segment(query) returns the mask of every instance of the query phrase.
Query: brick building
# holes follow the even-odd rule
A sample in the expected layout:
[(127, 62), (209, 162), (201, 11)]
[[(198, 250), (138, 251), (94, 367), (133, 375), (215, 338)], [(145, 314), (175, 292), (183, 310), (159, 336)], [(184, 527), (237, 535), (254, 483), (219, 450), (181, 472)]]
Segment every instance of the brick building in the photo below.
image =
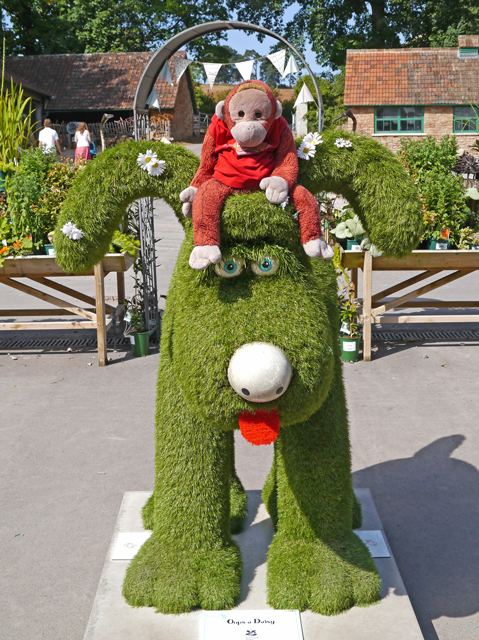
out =
[[(424, 137), (428, 134), (438, 138), (446, 134), (456, 134), (459, 148), (469, 152), (479, 136), (479, 36), (459, 36), (459, 46), (455, 48), (407, 48), (383, 50), (347, 50), (344, 103), (357, 119), (357, 132), (372, 136), (393, 150), (397, 150), (403, 137)], [(352, 129), (352, 122), (348, 120), (347, 128)]]
[[(21, 76), (23, 82), (41, 86), (45, 93), (41, 118), (48, 117), (56, 124), (83, 121), (89, 123), (99, 123), (104, 112), (113, 113), (115, 119), (133, 116), (132, 107), (137, 86), (143, 72), (153, 54), (149, 52), (130, 53), (71, 54), (7, 57), (5, 62), (6, 70), (16, 77)], [(188, 139), (193, 133), (193, 115), (198, 113), (191, 76), (188, 68), (176, 83), (174, 57), (186, 58), (185, 52), (179, 51), (169, 61), (173, 87), (164, 79), (157, 79), (155, 86), (158, 98), (158, 108), (151, 109), (152, 120), (169, 120), (171, 136), (176, 140)]]

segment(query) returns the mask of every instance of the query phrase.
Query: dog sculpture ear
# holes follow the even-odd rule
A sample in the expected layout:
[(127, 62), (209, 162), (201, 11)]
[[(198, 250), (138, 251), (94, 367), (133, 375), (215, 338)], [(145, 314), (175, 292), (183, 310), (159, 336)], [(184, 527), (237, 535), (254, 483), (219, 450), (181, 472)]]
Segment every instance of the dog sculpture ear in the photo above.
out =
[(224, 120), (224, 101), (220, 101), (216, 106), (215, 109), (215, 113), (219, 120)]
[(276, 106), (275, 115), (275, 119), (278, 119), (282, 114), (282, 105), (277, 99), (276, 101)]

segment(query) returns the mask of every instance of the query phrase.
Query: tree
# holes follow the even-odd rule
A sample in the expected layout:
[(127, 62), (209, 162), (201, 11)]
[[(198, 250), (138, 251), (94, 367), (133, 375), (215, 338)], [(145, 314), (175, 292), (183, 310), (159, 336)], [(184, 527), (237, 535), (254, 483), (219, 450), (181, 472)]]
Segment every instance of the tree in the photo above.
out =
[[(156, 49), (173, 35), (200, 23), (217, 20), (226, 20), (231, 16), (224, 3), (212, 3), (206, 0), (119, 0), (113, 5), (105, 0), (2, 0), (2, 9), (0, 23), (7, 41), (7, 50), (9, 54), (31, 55), (51, 53), (74, 53), (120, 51), (142, 51)], [(221, 32), (195, 40), (186, 47), (196, 57), (203, 59), (208, 53), (212, 55), (225, 54), (220, 44)]]
[[(333, 120), (344, 112), (343, 100), (345, 76), (344, 71), (334, 76), (328, 78), (322, 77), (316, 77), (317, 82), (320, 90), (324, 109), (324, 125), (325, 129), (334, 128), (344, 123), (344, 120), (333, 125)], [(308, 121), (308, 130), (312, 131), (316, 131), (318, 126), (318, 111), (316, 105), (311, 102), (308, 105), (307, 119)], [(294, 101), (296, 98), (305, 82), (317, 103), (317, 94), (311, 78), (308, 74), (307, 76), (300, 78), (294, 88)]]
[(54, 1), (44, 0), (2, 0), (1, 9), (1, 21), (2, 29), (6, 42), (6, 51), (10, 54), (33, 55), (43, 53), (61, 53), (70, 49), (76, 53), (75, 39), (71, 40), (68, 28), (61, 19), (65, 11), (63, 0)]
[(443, 42), (448, 42), (448, 46), (457, 46), (457, 40), (449, 45), (453, 35), (479, 33), (479, 10), (476, 0), (458, 0), (454, 3), (449, 0), (367, 0), (298, 0), (300, 9), (296, 16), (286, 27), (286, 37), (300, 46), (308, 38), (311, 42), (319, 63), (338, 69), (345, 65), (346, 49), (369, 48), (397, 48), (401, 46), (445, 46)]

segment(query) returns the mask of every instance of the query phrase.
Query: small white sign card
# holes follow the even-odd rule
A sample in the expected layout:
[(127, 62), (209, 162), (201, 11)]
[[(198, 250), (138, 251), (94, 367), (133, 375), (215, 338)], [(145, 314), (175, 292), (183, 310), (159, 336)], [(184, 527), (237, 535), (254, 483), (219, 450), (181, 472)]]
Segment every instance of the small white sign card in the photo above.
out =
[(379, 530), (364, 531), (360, 530), (355, 530), (354, 532), (368, 548), (373, 558), (389, 558), (390, 554), (381, 531)]
[(136, 554), (147, 539), (151, 536), (152, 532), (150, 531), (145, 531), (141, 532), (120, 532), (113, 550), (111, 560), (131, 560)]
[(203, 611), (201, 640), (303, 640), (299, 610), (233, 610), (231, 611)]

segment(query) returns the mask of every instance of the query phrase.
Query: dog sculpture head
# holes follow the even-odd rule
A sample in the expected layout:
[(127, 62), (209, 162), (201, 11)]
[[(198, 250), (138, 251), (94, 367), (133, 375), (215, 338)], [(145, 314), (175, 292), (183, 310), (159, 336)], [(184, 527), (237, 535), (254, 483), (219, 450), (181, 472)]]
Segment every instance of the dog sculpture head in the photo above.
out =
[(168, 295), (168, 305), (162, 327), (162, 357), (168, 358), (175, 378), (174, 382), (195, 415), (220, 429), (236, 429), (240, 423), (245, 434), (251, 430), (259, 432), (255, 443), (266, 442), (278, 426), (285, 428), (305, 420), (318, 409), (327, 396), (339, 356), (337, 350), (337, 309), (336, 276), (331, 262), (307, 259), (300, 245), (298, 225), (291, 207), (282, 208), (268, 203), (261, 193), (234, 196), (228, 200), (222, 215), (223, 261), (203, 273), (197, 273), (188, 268), (188, 257), (194, 243), (189, 229), (178, 260)]

